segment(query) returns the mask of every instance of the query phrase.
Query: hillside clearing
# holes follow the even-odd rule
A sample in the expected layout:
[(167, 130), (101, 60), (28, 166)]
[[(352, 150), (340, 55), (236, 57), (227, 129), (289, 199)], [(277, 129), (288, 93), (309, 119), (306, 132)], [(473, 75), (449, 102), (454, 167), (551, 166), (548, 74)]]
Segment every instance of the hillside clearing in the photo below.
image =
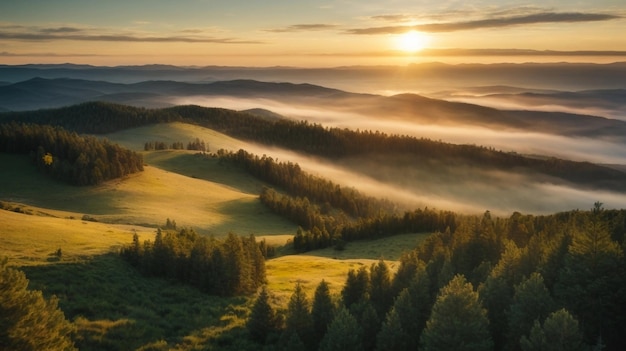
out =
[(211, 129), (206, 128), (190, 124), (178, 122), (171, 123), (163, 123), (128, 129), (117, 132), (103, 135), (108, 139), (125, 147), (135, 151), (143, 151), (145, 142), (154, 141), (161, 141), (170, 144), (174, 142), (182, 142), (185, 144), (198, 138), (208, 143), (208, 151), (215, 151), (221, 149), (236, 151), (242, 148), (249, 149), (251, 144), (231, 137)]
[[(140, 240), (153, 239), (155, 229), (138, 226), (106, 224), (75, 219), (17, 213), (12, 211), (0, 210), (0, 257), (8, 257), (10, 264), (21, 266), (39, 265), (47, 263), (72, 262), (81, 261), (116, 250), (121, 246), (131, 242), (133, 234), (138, 233)], [(42, 213), (39, 209), (25, 208), (26, 212)], [(56, 254), (61, 249), (61, 256)]]
[(278, 300), (286, 303), (298, 281), (311, 298), (315, 289), (322, 279), (328, 283), (332, 294), (339, 294), (345, 282), (349, 269), (358, 269), (362, 266), (368, 267), (382, 259), (388, 264), (392, 272), (396, 271), (402, 253), (413, 249), (430, 234), (426, 233), (411, 233), (373, 240), (356, 241), (348, 243), (346, 250), (338, 251), (332, 248), (311, 251), (301, 255), (287, 255), (266, 261), (268, 287)]
[(4, 186), (0, 189), (0, 199), (39, 207), (86, 214), (101, 222), (138, 225), (155, 227), (164, 224), (166, 217), (175, 220), (179, 226), (187, 226), (192, 227), (201, 233), (221, 236), (231, 231), (240, 235), (282, 235), (293, 234), (297, 228), (294, 224), (271, 213), (261, 204), (256, 195), (241, 192), (229, 186), (190, 177), (148, 166), (140, 173), (92, 187), (77, 187), (58, 182), (37, 172), (26, 156), (18, 155), (0, 154), (0, 163), (12, 165), (0, 174), (0, 180)]

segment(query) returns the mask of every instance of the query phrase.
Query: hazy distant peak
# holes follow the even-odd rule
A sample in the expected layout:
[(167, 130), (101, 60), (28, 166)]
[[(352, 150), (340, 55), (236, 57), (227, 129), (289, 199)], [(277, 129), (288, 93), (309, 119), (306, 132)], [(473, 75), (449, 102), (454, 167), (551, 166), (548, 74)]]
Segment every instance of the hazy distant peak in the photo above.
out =
[(250, 109), (239, 111), (246, 113), (251, 114), (257, 117), (269, 120), (278, 120), (286, 118), (282, 115), (274, 112), (273, 111), (261, 108), (252, 108), (254, 109)]

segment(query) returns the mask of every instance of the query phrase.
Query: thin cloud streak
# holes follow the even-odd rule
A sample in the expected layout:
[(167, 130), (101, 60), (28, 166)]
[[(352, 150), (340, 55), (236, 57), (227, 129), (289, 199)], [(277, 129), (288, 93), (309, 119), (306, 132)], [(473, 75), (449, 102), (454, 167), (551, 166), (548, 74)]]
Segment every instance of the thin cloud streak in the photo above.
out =
[(40, 30), (40, 32), (45, 33), (71, 33), (82, 32), (83, 30), (79, 28), (73, 27), (59, 27), (55, 28), (44, 28)]
[(232, 44), (265, 44), (262, 41), (241, 39), (240, 38), (195, 36), (169, 36), (147, 35), (125, 34), (120, 33), (102, 34), (92, 33), (94, 29), (86, 29), (75, 27), (66, 26), (53, 28), (38, 28), (8, 25), (0, 26), (0, 40), (46, 41), (72, 40), (76, 41), (111, 42), (140, 42), (163, 43), (173, 43), (177, 42), (190, 43), (209, 43)]
[(50, 35), (42, 33), (14, 33), (0, 32), (0, 40), (16, 40), (39, 41), (53, 41), (62, 40), (89, 41), (128, 42), (142, 42), (165, 43), (181, 42), (188, 43), (209, 43), (232, 44), (265, 44), (261, 41), (237, 39), (238, 38), (215, 38), (209, 37), (197, 38), (177, 36), (166, 37), (158, 36), (146, 36), (146, 37), (127, 35), (61, 35)]
[(0, 52), (0, 57), (106, 57), (110, 55), (97, 54), (75, 53), (55, 53), (51, 52), (19, 53), (4, 51)]
[(405, 25), (401, 26), (390, 26), (350, 29), (344, 32), (347, 34), (370, 35), (377, 34), (399, 34), (411, 30), (434, 33), (441, 32), (450, 32), (468, 30), (473, 30), (487, 28), (496, 28), (523, 25), (546, 23), (565, 23), (586, 22), (605, 21), (623, 18), (615, 15), (596, 13), (563, 13), (545, 12), (519, 16), (483, 19), (479, 20), (442, 23), (433, 23), (409, 26)]
[(266, 32), (279, 33), (299, 32), (306, 31), (316, 31), (329, 30), (337, 28), (339, 26), (332, 24), (296, 24), (285, 27), (281, 28), (269, 29), (265, 30)]

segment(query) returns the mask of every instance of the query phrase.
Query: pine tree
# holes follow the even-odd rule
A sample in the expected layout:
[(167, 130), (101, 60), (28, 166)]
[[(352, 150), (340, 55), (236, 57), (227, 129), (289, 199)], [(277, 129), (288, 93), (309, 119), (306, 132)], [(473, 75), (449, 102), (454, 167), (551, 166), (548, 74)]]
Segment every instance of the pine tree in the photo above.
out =
[(424, 264), (420, 262), (416, 268), (416, 273), (407, 290), (405, 299), (400, 296), (396, 299), (394, 306), (400, 318), (403, 328), (407, 333), (409, 337), (407, 344), (409, 349), (417, 349), (420, 337), (430, 316), (434, 300), (430, 293), (430, 280)]
[(480, 351), (493, 349), (493, 343), (489, 332), (486, 311), (481, 305), (477, 294), (470, 283), (468, 283), (462, 275), (457, 275), (441, 291), (433, 307), (431, 316), (421, 337), (422, 350), (431, 351)]
[(626, 284), (626, 275), (624, 255), (618, 243), (613, 241), (607, 228), (603, 223), (594, 218), (585, 222), (573, 238), (561, 269), (558, 280), (555, 286), (555, 297), (563, 301), (565, 307), (580, 319), (587, 342), (591, 343), (600, 337), (605, 338), (608, 348), (620, 348), (626, 344), (623, 340), (624, 320), (622, 311), (625, 306)]
[(292, 334), (297, 334), (299, 338), (304, 344), (309, 345), (312, 341), (313, 327), (313, 323), (310, 311), (309, 301), (301, 284), (298, 282), (295, 287), (288, 304), (287, 314), (285, 320), (285, 329), (283, 333), (288, 338), (290, 338)]
[(376, 346), (376, 338), (380, 330), (382, 323), (371, 301), (367, 300), (363, 300), (359, 303), (354, 305), (351, 310), (357, 310), (357, 320), (363, 332), (362, 343), (364, 351), (374, 350)]
[[(396, 303), (392, 309), (388, 313), (379, 333), (378, 333), (377, 338), (376, 351), (402, 351), (412, 349), (408, 345), (410, 337), (407, 331), (403, 327), (399, 311), (404, 302), (399, 304), (397, 300)], [(398, 300), (407, 301), (409, 298), (407, 289), (402, 291), (402, 292)]]
[(5, 259), (0, 262), (0, 345), (2, 349), (11, 350), (35, 351), (44, 350), (76, 350), (70, 336), (74, 331), (74, 326), (66, 320), (64, 314), (58, 307), (58, 299), (54, 296), (47, 300), (43, 296), (41, 292), (28, 290), (28, 281), (24, 273), (18, 270), (8, 267), (8, 261)]
[(357, 271), (351, 269), (348, 273), (348, 276), (345, 284), (341, 292), (344, 306), (349, 309), (352, 305), (357, 303), (362, 300), (367, 299), (367, 295), (369, 283), (369, 275), (365, 267), (362, 267)]
[(397, 350), (402, 349), (413, 350), (417, 349), (419, 342), (419, 338), (423, 330), (430, 315), (432, 302), (430, 296), (430, 281), (424, 264), (420, 262), (416, 267), (416, 273), (408, 288), (405, 288), (397, 297), (391, 310), (387, 315), (380, 332), (378, 335), (377, 346), (377, 350)]
[(523, 279), (523, 275), (521, 271), (522, 251), (511, 241), (505, 242), (505, 250), (500, 259), (480, 288), (480, 296), (486, 309), (487, 309), (491, 332), (496, 349), (503, 349), (505, 342), (507, 330), (507, 324), (506, 311), (511, 304), (514, 293), (514, 286)]
[(379, 260), (379, 262), (371, 265), (370, 272), (369, 297), (380, 319), (382, 319), (389, 309), (393, 302), (391, 279), (391, 274), (388, 265), (383, 260)]
[(533, 326), (535, 320), (545, 320), (549, 314), (555, 310), (555, 304), (549, 292), (545, 286), (542, 276), (538, 273), (534, 273), (528, 278), (515, 287), (515, 293), (512, 304), (507, 312), (508, 325), (507, 346), (507, 350), (519, 350), (519, 341), (522, 336), (528, 334)]
[(326, 333), (328, 327), (333, 318), (335, 308), (330, 295), (329, 285), (323, 279), (316, 288), (311, 312), (313, 324), (314, 335), (314, 339), (317, 343), (323, 338)]
[(291, 333), (287, 340), (285, 345), (284, 348), (285, 351), (305, 351), (308, 349), (307, 348), (303, 341), (302, 341), (297, 333)]
[(269, 294), (265, 286), (264, 286), (261, 291), (254, 304), (249, 318), (247, 322), (246, 326), (253, 340), (261, 343), (265, 342), (270, 334), (278, 331), (279, 326), (277, 317), (269, 302)]
[(363, 349), (361, 340), (363, 332), (357, 321), (348, 311), (345, 307), (341, 307), (330, 324), (326, 334), (320, 344), (319, 351), (360, 351)]
[(583, 342), (578, 323), (567, 310), (562, 309), (551, 314), (546, 319), (542, 326), (536, 319), (528, 337), (523, 336), (520, 341), (521, 351), (578, 351), (587, 350), (588, 348)]

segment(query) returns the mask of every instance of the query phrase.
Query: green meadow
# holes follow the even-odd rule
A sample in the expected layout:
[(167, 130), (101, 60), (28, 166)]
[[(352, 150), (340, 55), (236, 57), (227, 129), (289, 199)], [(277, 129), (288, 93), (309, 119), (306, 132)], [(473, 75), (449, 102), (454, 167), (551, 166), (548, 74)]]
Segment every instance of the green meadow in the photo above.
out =
[[(76, 342), (79, 349), (100, 350), (152, 349), (198, 350), (212, 347), (236, 350), (253, 297), (227, 298), (208, 296), (192, 288), (161, 279), (143, 277), (118, 256), (120, 247), (131, 242), (133, 234), (138, 233), (140, 240), (153, 239), (156, 227), (164, 225), (166, 218), (174, 219), (179, 227), (191, 227), (202, 234), (221, 237), (231, 232), (241, 235), (253, 234), (276, 246), (284, 246), (297, 230), (296, 225), (272, 213), (259, 202), (258, 195), (263, 183), (232, 166), (219, 163), (215, 158), (184, 150), (142, 151), (146, 167), (143, 172), (96, 186), (80, 187), (63, 184), (41, 174), (31, 164), (27, 156), (0, 154), (0, 162), (5, 166), (0, 174), (0, 199), (4, 209), (0, 211), (0, 256), (9, 258), (10, 265), (21, 267), (30, 281), (30, 288), (42, 290), (46, 296), (56, 295), (65, 316), (77, 326)], [(402, 251), (414, 248), (426, 235), (408, 234), (384, 239), (350, 243), (343, 252), (330, 248), (297, 255), (281, 249), (278, 256), (266, 262), (268, 285), (276, 307), (284, 306), (297, 282), (301, 283), (311, 298), (318, 283), (323, 279), (329, 283), (333, 294), (338, 295), (349, 271), (385, 259), (394, 270)], [(213, 151), (220, 147), (235, 151), (245, 143), (204, 128), (175, 123), (138, 128), (108, 135), (108, 139), (139, 151), (146, 140), (188, 142), (198, 138), (205, 140)]]

